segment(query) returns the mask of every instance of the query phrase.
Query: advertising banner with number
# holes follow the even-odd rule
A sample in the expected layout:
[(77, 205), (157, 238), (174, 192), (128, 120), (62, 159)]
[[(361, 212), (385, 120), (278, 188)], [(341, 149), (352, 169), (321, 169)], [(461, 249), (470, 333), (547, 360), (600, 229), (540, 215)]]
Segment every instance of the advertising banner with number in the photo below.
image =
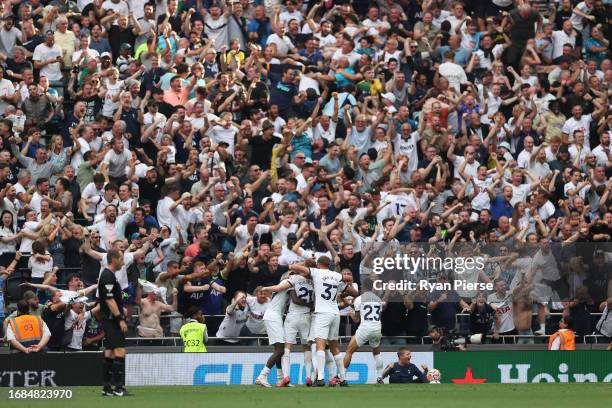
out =
[(434, 357), (435, 366), (442, 374), (442, 383), (501, 383), (574, 382), (612, 382), (612, 354), (607, 351), (505, 351), (501, 352), (485, 351), (476, 351), (472, 352), (435, 352)]
[[(269, 353), (188, 353), (142, 354), (132, 353), (127, 355), (126, 368), (126, 380), (128, 386), (135, 385), (245, 385), (254, 384), (256, 378), (270, 355)], [(370, 384), (376, 382), (375, 364), (371, 352), (356, 352), (353, 357), (352, 362), (347, 372), (347, 379), (352, 384)], [(299, 352), (291, 352), (291, 380), (293, 384), (304, 384), (306, 376), (303, 363), (303, 354)], [(422, 364), (433, 365), (433, 352), (412, 352), (412, 362), (418, 366)], [(382, 352), (384, 365), (397, 361), (397, 354), (393, 352)], [(269, 377), (270, 383), (277, 383), (276, 370), (271, 370)]]

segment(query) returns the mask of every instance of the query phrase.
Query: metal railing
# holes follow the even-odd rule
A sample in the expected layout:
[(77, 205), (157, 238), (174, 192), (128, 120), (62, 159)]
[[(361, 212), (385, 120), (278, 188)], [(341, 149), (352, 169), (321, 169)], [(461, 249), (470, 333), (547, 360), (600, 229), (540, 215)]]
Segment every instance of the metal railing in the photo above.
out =
[[(268, 346), (268, 340), (266, 336), (256, 336), (248, 337), (241, 336), (237, 337), (208, 337), (208, 343), (216, 345), (243, 345), (250, 342), (254, 346)], [(139, 346), (153, 344), (178, 347), (182, 347), (183, 343), (180, 337), (171, 337), (130, 337), (126, 338), (130, 345)], [(382, 336), (383, 344), (385, 340), (402, 341), (407, 344), (432, 345), (431, 337), (427, 336)], [(529, 340), (540, 340), (539, 344), (543, 344), (542, 340), (548, 341), (548, 338), (552, 335), (499, 335), (500, 344), (517, 344), (518, 339)], [(577, 342), (585, 344), (608, 344), (608, 338), (602, 335), (591, 334), (580, 336), (576, 335)], [(339, 344), (346, 344), (350, 341), (351, 336), (339, 336)], [(394, 344), (393, 341), (387, 344)]]

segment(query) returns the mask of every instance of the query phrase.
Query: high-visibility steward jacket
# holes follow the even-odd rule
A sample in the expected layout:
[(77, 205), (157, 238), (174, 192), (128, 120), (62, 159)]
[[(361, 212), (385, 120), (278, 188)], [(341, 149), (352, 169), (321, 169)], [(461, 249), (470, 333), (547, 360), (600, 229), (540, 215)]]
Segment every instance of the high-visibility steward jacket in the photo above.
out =
[(22, 315), (9, 319), (9, 324), (15, 336), (16, 340), (24, 346), (29, 346), (37, 344), (42, 338), (44, 331), (43, 321), (40, 316), (29, 315)]
[(190, 320), (181, 327), (179, 333), (182, 339), (184, 346), (184, 352), (207, 352), (205, 345), (205, 341), (206, 325), (195, 320)]
[(575, 350), (575, 336), (573, 330), (560, 330), (550, 336), (548, 346), (548, 350), (551, 350), (553, 343), (555, 339), (559, 338), (560, 342), (559, 350)]

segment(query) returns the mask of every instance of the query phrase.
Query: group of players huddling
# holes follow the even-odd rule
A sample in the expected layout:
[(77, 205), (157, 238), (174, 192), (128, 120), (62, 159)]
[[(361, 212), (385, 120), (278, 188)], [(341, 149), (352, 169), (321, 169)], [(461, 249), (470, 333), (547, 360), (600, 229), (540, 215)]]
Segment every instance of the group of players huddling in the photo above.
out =
[[(281, 379), (277, 384), (278, 388), (290, 386), (290, 358), (291, 346), (297, 343), (298, 333), (304, 352), (304, 365), (306, 372), (306, 386), (325, 387), (324, 372), (327, 364), (330, 386), (348, 386), (346, 371), (350, 364), (353, 353), (360, 347), (368, 343), (371, 347), (376, 365), (377, 383), (383, 383), (383, 362), (380, 353), (381, 327), (381, 316), (385, 303), (372, 292), (372, 284), (367, 278), (362, 285), (363, 292), (360, 296), (354, 287), (345, 283), (341, 274), (329, 269), (331, 260), (323, 255), (316, 262), (316, 267), (311, 260), (291, 265), (288, 273), (282, 276), (279, 284), (262, 289), (273, 294), (272, 298), (263, 317), (270, 345), (274, 345), (274, 351), (256, 380), (256, 384), (266, 387), (271, 387), (267, 376), (275, 364)], [(340, 307), (338, 303), (348, 296), (354, 297), (353, 310), (350, 315), (355, 322), (361, 322), (349, 344), (344, 355), (340, 352), (339, 345)], [(283, 322), (286, 309), (287, 313)]]

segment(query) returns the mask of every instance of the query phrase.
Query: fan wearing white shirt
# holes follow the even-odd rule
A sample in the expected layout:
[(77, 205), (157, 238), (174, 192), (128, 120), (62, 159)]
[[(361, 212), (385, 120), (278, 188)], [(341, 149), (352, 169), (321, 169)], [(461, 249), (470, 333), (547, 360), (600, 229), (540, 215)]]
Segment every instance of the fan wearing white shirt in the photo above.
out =
[(439, 74), (444, 77), (449, 81), (449, 85), (453, 87), (460, 94), (460, 85), (464, 83), (468, 82), (467, 76), (464, 69), (459, 65), (454, 62), (455, 54), (453, 51), (446, 51), (444, 54), (444, 62), (438, 66), (438, 70)]
[(297, 8), (299, 3), (295, 0), (287, 0), (285, 2), (286, 10), (280, 13), (279, 18), (280, 22), (287, 28), (290, 21), (294, 19), (297, 20), (300, 25), (304, 19), (302, 14)]
[(590, 126), (591, 122), (599, 117), (600, 111), (596, 110), (591, 114), (583, 115), (583, 107), (580, 105), (573, 106), (571, 112), (573, 116), (567, 119), (562, 129), (562, 135), (564, 139), (564, 143), (570, 143), (574, 140), (569, 137), (573, 137), (574, 133), (578, 130), (583, 132), (586, 146), (590, 148)]
[[(504, 50), (509, 47), (509, 43), (507, 39), (504, 44), (493, 45), (493, 40), (491, 35), (486, 34), (481, 37), (479, 49), (472, 53), (477, 56), (479, 60), (479, 67), (487, 70), (491, 70), (493, 62), (500, 59), (502, 55)], [(462, 43), (462, 47), (466, 48)]]
[(454, 167), (454, 178), (461, 178), (462, 181), (466, 181), (461, 175), (459, 171), (464, 161), (468, 161), (463, 171), (466, 176), (471, 176), (472, 178), (476, 178), (478, 174), (478, 169), (480, 164), (475, 158), (475, 150), (473, 146), (469, 145), (465, 147), (464, 154), (466, 156), (459, 156), (454, 154), (455, 146), (455, 141), (453, 137), (452, 142), (447, 152), (447, 157), (452, 163)]
[(239, 130), (232, 124), (232, 113), (226, 112), (221, 115), (221, 119), (219, 123), (213, 121), (212, 125), (206, 134), (211, 140), (213, 144), (217, 145), (223, 142), (227, 143), (228, 147), (228, 152), (233, 156), (237, 134)]
[(577, 33), (573, 28), (570, 20), (565, 20), (562, 26), (562, 30), (557, 31), (553, 31), (552, 35), (553, 43), (553, 53), (552, 58), (555, 59), (563, 55), (563, 48), (565, 44), (569, 44), (573, 46), (572, 47), (576, 45), (576, 39)]
[(527, 169), (529, 165), (529, 161), (532, 155), (534, 146), (534, 140), (531, 136), (527, 136), (524, 140), (524, 149), (519, 154), (517, 160), (517, 164), (519, 168)]
[(297, 54), (297, 49), (289, 37), (285, 35), (285, 26), (281, 24), (276, 26), (274, 33), (268, 36), (266, 46), (272, 46), (273, 50), (273, 55), (278, 58), (283, 58), (290, 54)]
[(280, 226), (278, 230), (272, 233), (273, 241), (280, 241), (283, 245), (287, 244), (287, 236), (291, 233), (295, 234), (298, 230), (298, 224), (294, 223), (296, 217), (294, 212), (291, 210), (285, 210), (280, 217)]
[(176, 209), (175, 203), (179, 200), (180, 196), (180, 192), (178, 188), (174, 187), (167, 188), (167, 193), (165, 197), (158, 201), (156, 214), (158, 222), (160, 226), (168, 226), (172, 232), (175, 230), (176, 220), (172, 212), (174, 207)]
[(99, 52), (96, 50), (89, 47), (90, 43), (90, 35), (87, 33), (83, 33), (80, 38), (80, 49), (72, 54), (72, 59), (73, 65), (78, 66), (86, 66), (88, 62), (95, 59), (99, 57)]
[(586, 197), (586, 193), (590, 190), (590, 183), (588, 179), (585, 178), (579, 170), (572, 171), (571, 181), (564, 185), (564, 195), (569, 198), (572, 202), (576, 196), (578, 196), (584, 199)]
[(590, 148), (586, 144), (586, 138), (584, 132), (578, 129), (574, 131), (573, 136), (574, 143), (569, 146), (568, 151), (570, 155), (570, 159), (574, 164), (575, 167), (580, 167), (585, 164), (587, 154), (590, 153)]
[(445, 20), (451, 24), (451, 33), (455, 32), (460, 25), (463, 21), (469, 18), (465, 13), (463, 4), (459, 2), (454, 2), (452, 6), (452, 15), (448, 16)]
[(539, 190), (536, 197), (536, 202), (538, 214), (542, 221), (546, 222), (546, 220), (555, 214), (556, 210), (555, 205), (550, 201), (547, 193), (543, 190)]
[(471, 177), (465, 174), (464, 169), (467, 163), (465, 161), (461, 166), (459, 170), (463, 178), (471, 180), (471, 190), (469, 194), (471, 199), (471, 204), (472, 210), (478, 212), (484, 209), (489, 209), (491, 193), (488, 188), (492, 183), (492, 178), (487, 177), (487, 167), (482, 165), (478, 167), (477, 177)]
[(593, 149), (592, 152), (597, 158), (597, 165), (602, 166), (606, 166), (609, 161), (609, 158), (612, 153), (612, 146), (610, 142), (610, 132), (605, 132), (600, 135), (600, 144)]
[[(275, 222), (275, 218), (272, 211), (268, 211), (268, 212), (273, 220), (274, 225), (258, 224), (258, 215), (254, 213), (247, 215), (246, 225), (238, 225), (238, 221), (228, 229), (228, 235), (233, 235), (236, 239), (235, 253), (240, 252), (247, 244), (249, 240), (254, 239), (256, 234), (258, 240), (262, 234), (276, 231), (280, 228), (281, 224), (280, 222)], [(272, 209), (274, 206), (269, 206), (268, 210)]]
[(549, 145), (547, 143), (543, 143), (535, 149), (529, 160), (529, 174), (533, 175), (536, 180), (541, 180), (552, 172), (549, 165), (547, 162), (547, 156), (546, 149)]
[(513, 168), (511, 176), (511, 183), (504, 183), (504, 187), (509, 185), (512, 189), (513, 193), (510, 203), (513, 207), (517, 202), (526, 202), (527, 196), (532, 190), (538, 187), (540, 181), (536, 180), (532, 181), (531, 184), (527, 183), (524, 184), (522, 183), (525, 170), (518, 168)]

